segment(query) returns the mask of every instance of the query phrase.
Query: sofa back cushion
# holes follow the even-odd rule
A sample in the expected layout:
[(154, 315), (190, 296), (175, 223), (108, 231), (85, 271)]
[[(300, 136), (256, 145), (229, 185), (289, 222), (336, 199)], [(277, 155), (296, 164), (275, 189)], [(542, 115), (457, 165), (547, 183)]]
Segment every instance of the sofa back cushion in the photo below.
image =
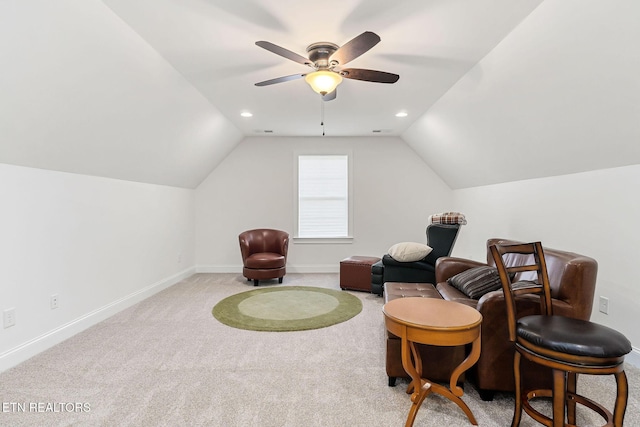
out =
[[(592, 258), (575, 253), (543, 247), (551, 289), (552, 298), (564, 301), (573, 307), (574, 316), (586, 320), (590, 318), (592, 309), (597, 273), (597, 262)], [(508, 254), (505, 258), (505, 265), (510, 267), (514, 266), (531, 264), (530, 255)], [(495, 267), (495, 263), (488, 248), (495, 243), (503, 245), (523, 243), (519, 241), (495, 238), (487, 240), (487, 263)], [(524, 272), (516, 275), (513, 281), (528, 280), (535, 280), (535, 273)]]

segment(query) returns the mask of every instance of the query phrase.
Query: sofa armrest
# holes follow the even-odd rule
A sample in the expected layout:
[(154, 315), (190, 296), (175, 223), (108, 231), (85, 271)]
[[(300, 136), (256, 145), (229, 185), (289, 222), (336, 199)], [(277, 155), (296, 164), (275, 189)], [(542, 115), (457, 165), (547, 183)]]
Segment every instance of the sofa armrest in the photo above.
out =
[(486, 266), (487, 264), (467, 259), (454, 257), (442, 257), (437, 260), (435, 269), (436, 281), (438, 283), (444, 282), (455, 275), (471, 268), (482, 266)]

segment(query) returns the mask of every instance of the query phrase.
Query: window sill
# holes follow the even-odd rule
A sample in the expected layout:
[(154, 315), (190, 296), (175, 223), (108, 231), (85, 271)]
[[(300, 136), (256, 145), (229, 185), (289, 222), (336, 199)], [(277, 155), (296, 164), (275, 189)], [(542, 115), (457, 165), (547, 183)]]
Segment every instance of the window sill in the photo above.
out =
[(301, 237), (293, 237), (293, 242), (297, 244), (351, 244), (353, 241), (353, 237), (335, 237), (325, 238), (319, 237), (315, 238)]

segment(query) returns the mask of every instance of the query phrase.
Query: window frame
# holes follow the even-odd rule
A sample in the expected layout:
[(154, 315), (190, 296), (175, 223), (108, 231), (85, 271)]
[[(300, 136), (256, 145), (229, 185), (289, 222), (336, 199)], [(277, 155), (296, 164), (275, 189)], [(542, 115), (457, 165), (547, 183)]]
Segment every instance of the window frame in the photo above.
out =
[[(313, 244), (317, 243), (328, 244), (347, 244), (352, 243), (353, 239), (353, 154), (351, 150), (334, 149), (320, 150), (306, 150), (294, 151), (294, 177), (293, 181), (294, 215), (294, 233), (293, 240), (297, 243), (309, 243)], [(299, 237), (299, 194), (298, 190), (299, 178), (299, 156), (347, 156), (347, 176), (348, 186), (347, 193), (348, 225), (347, 236), (341, 237)]]

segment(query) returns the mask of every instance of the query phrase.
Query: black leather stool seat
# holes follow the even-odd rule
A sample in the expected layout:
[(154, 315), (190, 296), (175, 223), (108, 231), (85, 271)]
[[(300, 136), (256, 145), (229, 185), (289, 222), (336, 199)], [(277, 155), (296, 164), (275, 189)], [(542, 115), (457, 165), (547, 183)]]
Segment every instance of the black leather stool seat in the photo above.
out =
[(534, 315), (522, 317), (517, 323), (517, 336), (539, 347), (556, 352), (573, 355), (600, 358), (612, 358), (621, 357), (629, 353), (632, 349), (630, 341), (622, 334), (617, 331), (602, 325), (588, 321), (559, 316), (549, 316)]

